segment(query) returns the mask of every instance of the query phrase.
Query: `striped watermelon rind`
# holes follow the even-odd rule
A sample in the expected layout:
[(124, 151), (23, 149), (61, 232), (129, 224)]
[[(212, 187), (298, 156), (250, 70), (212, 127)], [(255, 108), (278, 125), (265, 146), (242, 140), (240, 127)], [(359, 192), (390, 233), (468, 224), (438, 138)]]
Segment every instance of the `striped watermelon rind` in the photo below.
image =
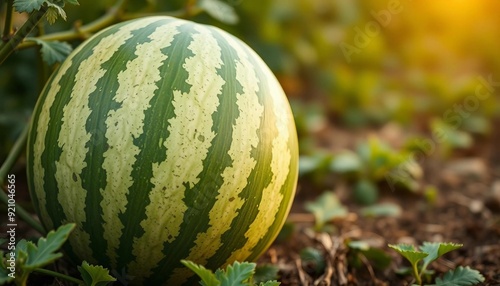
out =
[(146, 285), (179, 285), (190, 281), (191, 272), (180, 263), (180, 259), (187, 259), (214, 269), (239, 260), (254, 260), (268, 248), (281, 228), (290, 209), (297, 183), (298, 149), (295, 127), (287, 99), (277, 80), (258, 55), (240, 40), (217, 28), (168, 17), (147, 17), (117, 24), (100, 32), (76, 48), (49, 79), (36, 105), (29, 135), (27, 152), (30, 193), (40, 218), (47, 230), (69, 222), (77, 223), (66, 248), (68, 255), (76, 261), (84, 260), (101, 265), (133, 277), (132, 283)]

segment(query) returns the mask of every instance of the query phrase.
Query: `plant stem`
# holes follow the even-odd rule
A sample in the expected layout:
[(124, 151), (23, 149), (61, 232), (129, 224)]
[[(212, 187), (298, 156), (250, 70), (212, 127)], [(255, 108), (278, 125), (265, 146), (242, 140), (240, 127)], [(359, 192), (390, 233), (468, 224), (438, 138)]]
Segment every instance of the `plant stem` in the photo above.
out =
[(422, 285), (422, 280), (419, 273), (417, 266), (417, 263), (413, 264), (412, 262), (412, 267), (413, 273), (415, 277), (416, 281), (418, 285)]
[(6, 159), (0, 168), (0, 185), (3, 185), (5, 177), (6, 177), (8, 173), (12, 168), (15, 163), (23, 151), (27, 140), (27, 137), (29, 129), (29, 124), (26, 124), (25, 128), (23, 130), (8, 155)]
[(29, 273), (23, 272), (21, 276), (16, 275), (15, 282), (16, 285), (21, 286), (25, 286), (27, 285), (27, 281), (29, 276)]
[[(47, 80), (51, 73), (50, 71), (50, 67), (48, 65), (43, 59), (41, 51), (41, 46), (38, 46), (36, 49), (37, 66), (38, 70), (38, 90), (37, 94), (41, 94), (42, 91)], [(38, 26), (38, 35), (39, 37), (45, 35), (45, 27), (43, 22), (41, 22)]]
[(11, 35), (12, 16), (13, 10), (13, 1), (15, 0), (7, 0), (7, 7), (5, 17), (4, 29), (2, 39), (4, 41), (8, 41)]
[[(60, 41), (83, 40), (88, 38), (91, 34), (119, 21), (125, 4), (125, 0), (118, 0), (116, 4), (108, 10), (106, 14), (99, 18), (93, 21), (88, 24), (82, 26), (81, 27), (79, 23), (75, 23), (74, 28), (70, 30), (50, 34), (37, 37), (37, 39), (45, 41)], [(24, 49), (32, 47), (37, 45), (37, 43), (33, 41), (25, 41), (18, 46), (18, 49)]]
[[(185, 18), (189, 16), (193, 16), (202, 12), (202, 9), (194, 7), (189, 11), (183, 9), (175, 11), (158, 13), (150, 12), (152, 13), (123, 13), (124, 1), (120, 0), (117, 4), (110, 9), (108, 11), (104, 16), (88, 24), (81, 26), (77, 23), (73, 29), (61, 32), (54, 33), (38, 37), (37, 39), (45, 41), (61, 41), (84, 40), (90, 37), (91, 34), (117, 22), (151, 16), (168, 16), (180, 18)], [(19, 50), (33, 47), (38, 44), (33, 41), (25, 41), (18, 46)]]
[(58, 278), (60, 278), (77, 284), (80, 285), (84, 284), (84, 281), (81, 280), (64, 274), (57, 272), (41, 268), (37, 268), (33, 271), (36, 272), (51, 276)]
[[(16, 216), (18, 216), (19, 217), (31, 227), (40, 233), (40, 234), (45, 235), (46, 233), (45, 229), (43, 227), (38, 221), (33, 218), (29, 212), (28, 212), (18, 204), (16, 204), (15, 208), (16, 212)], [(4, 191), (0, 191), (0, 201), (6, 205), (8, 205), (8, 197)]]
[[(26, 124), (26, 126), (19, 137), (15, 143), (8, 156), (3, 164), (0, 168), (0, 185), (3, 189), (4, 180), (8, 173), (19, 157), (24, 150), (25, 145), (29, 129), (29, 124)], [(32, 215), (19, 205), (16, 205), (16, 215), (18, 216), (35, 230), (42, 234), (46, 233), (42, 225), (31, 216)], [(0, 190), (0, 201), (6, 205), (8, 205), (9, 198), (5, 192)]]
[(12, 38), (10, 38), (8, 42), (5, 42), (0, 45), (0, 64), (2, 64), (7, 58), (16, 48), (22, 41), (36, 26), (44, 16), (48, 9), (47, 5), (43, 5), (40, 10), (32, 12), (27, 20), (20, 29), (16, 32)]

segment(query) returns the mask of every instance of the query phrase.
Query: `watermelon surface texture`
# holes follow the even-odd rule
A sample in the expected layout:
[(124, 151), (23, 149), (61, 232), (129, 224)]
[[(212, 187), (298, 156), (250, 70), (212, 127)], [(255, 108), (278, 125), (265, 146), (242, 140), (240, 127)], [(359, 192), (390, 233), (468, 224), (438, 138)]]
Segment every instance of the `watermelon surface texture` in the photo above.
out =
[(276, 78), (258, 55), (239, 39), (217, 28), (168, 17), (147, 17), (117, 24), (98, 33), (77, 47), (52, 75), (40, 96), (33, 115), (27, 150), (29, 188), (36, 210), (46, 229), (54, 229), (63, 224), (73, 222), (77, 225), (65, 248), (68, 255), (77, 262), (84, 260), (104, 266), (130, 278), (128, 282), (137, 285), (195, 285), (193, 273), (180, 263), (180, 259), (187, 259), (214, 269), (235, 261), (254, 260), (267, 249), (279, 232), (290, 209), (296, 188), (298, 165), (298, 147), (295, 126), (288, 101)]

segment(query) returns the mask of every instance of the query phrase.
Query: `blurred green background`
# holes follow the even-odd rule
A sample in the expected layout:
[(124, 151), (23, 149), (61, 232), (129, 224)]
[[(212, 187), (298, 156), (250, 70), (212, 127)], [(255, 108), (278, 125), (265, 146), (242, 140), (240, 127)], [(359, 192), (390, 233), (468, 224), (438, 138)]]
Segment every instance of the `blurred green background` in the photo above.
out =
[[(490, 134), (494, 129), (493, 119), (500, 114), (498, 91), (500, 79), (500, 59), (497, 55), (500, 44), (500, 3), (494, 0), (474, 1), (463, 0), (431, 1), (391, 0), (387, 1), (367, 0), (267, 0), (171, 1), (128, 1), (126, 13), (182, 11), (186, 5), (201, 6), (211, 2), (223, 3), (223, 13), (201, 13), (189, 18), (195, 21), (218, 26), (242, 39), (257, 51), (277, 75), (293, 105), (303, 154), (315, 154), (317, 144), (310, 142), (316, 128), (325, 124), (352, 130), (363, 128), (377, 128), (392, 122), (410, 130), (431, 137), (436, 130), (447, 130), (456, 137), (452, 143), (461, 148), (472, 145), (471, 136)], [(44, 69), (35, 48), (14, 53), (0, 68), (0, 162), (4, 160), (17, 136), (28, 121), (38, 94), (50, 70)], [(80, 0), (80, 6), (67, 6), (68, 21), (59, 20), (53, 25), (44, 24), (47, 33), (70, 29), (76, 20), (85, 24), (102, 16), (116, 1), (94, 1)], [(27, 16), (17, 14), (14, 20), (16, 28), (20, 26)], [(1, 7), (1, 22), (5, 16), (5, 7)]]

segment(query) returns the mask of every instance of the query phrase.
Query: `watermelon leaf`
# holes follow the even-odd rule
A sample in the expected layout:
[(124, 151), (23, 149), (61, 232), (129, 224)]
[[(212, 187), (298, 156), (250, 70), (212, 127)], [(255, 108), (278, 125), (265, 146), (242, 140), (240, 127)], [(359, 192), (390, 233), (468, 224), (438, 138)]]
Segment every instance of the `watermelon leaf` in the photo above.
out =
[(243, 262), (234, 261), (233, 265), (228, 265), (225, 271), (219, 272), (219, 277), (218, 277), (221, 282), (221, 286), (240, 286), (249, 285), (246, 283), (254, 273), (256, 265), (255, 263)]
[(27, 258), (27, 249), (28, 241), (24, 239), (21, 239), (16, 245), (15, 253), (16, 259), (16, 263), (18, 263), (22, 267), (24, 264)]
[(463, 246), (462, 244), (447, 243), (431, 242), (424, 242), (422, 246), (420, 246), (420, 250), (423, 252), (428, 253), (429, 255), (423, 259), (424, 265), (423, 263), (422, 269), (426, 269), (429, 264), (441, 256), (451, 251), (459, 248)]
[(109, 273), (108, 269), (101, 266), (96, 266), (88, 264), (86, 261), (82, 261), (82, 267), (78, 266), (78, 270), (81, 274), (84, 282), (86, 286), (102, 286), (106, 285), (110, 282), (116, 281), (116, 278), (112, 277)]
[(395, 250), (410, 262), (411, 265), (416, 267), (417, 263), (421, 260), (428, 256), (430, 254), (416, 250), (414, 246), (412, 245), (405, 244), (401, 244), (395, 245), (389, 244), (389, 247)]
[(467, 267), (458, 266), (455, 270), (451, 270), (446, 273), (443, 278), (436, 278), (436, 284), (430, 285), (428, 286), (464, 286), (475, 285), (479, 283), (484, 282), (485, 278), (477, 270), (471, 269), (467, 266)]
[[(9, 273), (11, 273), (11, 271), (7, 270), (6, 259), (2, 259), (4, 258), (4, 252), (2, 251), (0, 251), (0, 285), (2, 285), (6, 283), (10, 282), (14, 279), (11, 277), (9, 277)], [(2, 244), (1, 242), (0, 245)]]
[(226, 3), (219, 0), (201, 0), (198, 5), (204, 10), (211, 16), (216, 19), (224, 23), (229, 24), (235, 24), (239, 22), (239, 18), (235, 11), (233, 7)]
[(198, 275), (201, 279), (201, 285), (206, 286), (217, 286), (221, 285), (220, 281), (219, 281), (211, 270), (207, 269), (201, 265), (198, 265), (190, 261), (185, 260), (181, 260), (181, 263), (190, 269)]
[(367, 217), (382, 217), (380, 216), (389, 217), (398, 217), (401, 215), (402, 211), (401, 207), (399, 205), (392, 203), (381, 203), (370, 206), (364, 207), (360, 210), (361, 215)]
[[(418, 285), (422, 285), (422, 277), (433, 274), (433, 272), (426, 269), (429, 264), (448, 252), (459, 248), (463, 246), (462, 244), (433, 242), (425, 242), (419, 247), (419, 251), (412, 245), (398, 244), (400, 245), (387, 245), (391, 248), (395, 250), (407, 259), (409, 260), (412, 266), (412, 273)], [(446, 273), (443, 278), (436, 278), (436, 284), (428, 285), (426, 286), (467, 286), (476, 284), (484, 281), (484, 277), (476, 270), (471, 269), (467, 267), (460, 266), (454, 270), (451, 270)], [(418, 267), (419, 262), (422, 262), (420, 267)]]
[(43, 237), (39, 239), (37, 245), (31, 242), (27, 242), (27, 254), (28, 256), (25, 264), (23, 268), (29, 270), (44, 266), (52, 262), (63, 255), (59, 252), (55, 253), (64, 243), (67, 239), (70, 233), (74, 228), (76, 224), (67, 224), (60, 227), (55, 231), (51, 231), (48, 233), (47, 238), (43, 238)]
[(360, 157), (356, 153), (352, 152), (342, 152), (335, 156), (331, 162), (329, 167), (331, 171), (341, 174), (360, 172), (363, 167), (363, 163)]
[(18, 13), (25, 12), (30, 13), (35, 10), (39, 10), (42, 6), (42, 5), (48, 1), (44, 0), (14, 0), (13, 6), (16, 10)]
[(413, 245), (399, 244), (397, 245), (388, 245), (388, 246), (396, 251), (408, 260), (412, 265), (412, 266), (417, 264), (420, 261), (429, 255), (428, 253), (423, 252), (416, 250), (414, 246)]
[(39, 39), (33, 38), (28, 38), (25, 40), (35, 42), (41, 46), (41, 51), (43, 60), (48, 64), (52, 65), (57, 62), (61, 62), (65, 60), (67, 56), (72, 52), (72, 48), (69, 44), (65, 42), (53, 41), (44, 41)]
[(58, 5), (53, 3), (47, 2), (49, 9), (48, 9), (46, 14), (47, 20), (50, 23), (48, 24), (53, 24), (57, 19), (59, 16), (66, 20), (66, 13), (62, 7)]
[(8, 272), (6, 268), (5, 268), (2, 266), (4, 265), (0, 266), (0, 285), (2, 285), (10, 282), (14, 279), (12, 278), (7, 275), (11, 272)]
[(258, 285), (261, 286), (279, 286), (280, 284), (280, 282), (274, 281), (274, 280), (272, 281), (262, 282)]
[(393, 245), (387, 245), (396, 251), (410, 262), (413, 276), (416, 278), (417, 284), (422, 285), (422, 277), (421, 279), (422, 272), (419, 271), (418, 264), (423, 259), (430, 254), (423, 252), (419, 251), (412, 245), (403, 244)]
[(300, 257), (302, 261), (308, 265), (311, 265), (314, 269), (316, 273), (321, 273), (324, 271), (326, 264), (325, 258), (321, 252), (315, 248), (311, 247), (306, 247), (300, 251)]
[[(254, 285), (265, 286), (276, 286), (281, 284), (275, 280), (271, 281), (261, 282), (258, 284), (253, 283), (256, 265), (255, 263), (247, 262), (241, 262), (235, 261), (232, 265), (228, 265), (225, 270), (217, 269), (215, 273), (208, 269), (202, 266), (186, 260), (181, 260), (181, 263), (197, 274), (202, 280), (200, 284), (204, 286), (250, 286)], [(277, 269), (272, 271), (273, 273), (277, 273)]]
[(80, 5), (77, 0), (70, 0), (58, 1), (50, 0), (52, 1), (46, 0), (14, 0), (13, 6), (18, 13), (25, 12), (30, 13), (35, 10), (39, 10), (45, 3), (49, 9), (48, 9), (46, 14), (48, 22), (52, 25), (60, 15), (66, 21), (66, 14), (63, 8), (65, 3), (76, 5)]
[(340, 202), (336, 196), (333, 192), (325, 192), (317, 198), (314, 202), (306, 202), (305, 209), (313, 214), (315, 218), (316, 222), (315, 228), (319, 230), (328, 222), (333, 219), (337, 217), (341, 217), (347, 215), (347, 210)]

